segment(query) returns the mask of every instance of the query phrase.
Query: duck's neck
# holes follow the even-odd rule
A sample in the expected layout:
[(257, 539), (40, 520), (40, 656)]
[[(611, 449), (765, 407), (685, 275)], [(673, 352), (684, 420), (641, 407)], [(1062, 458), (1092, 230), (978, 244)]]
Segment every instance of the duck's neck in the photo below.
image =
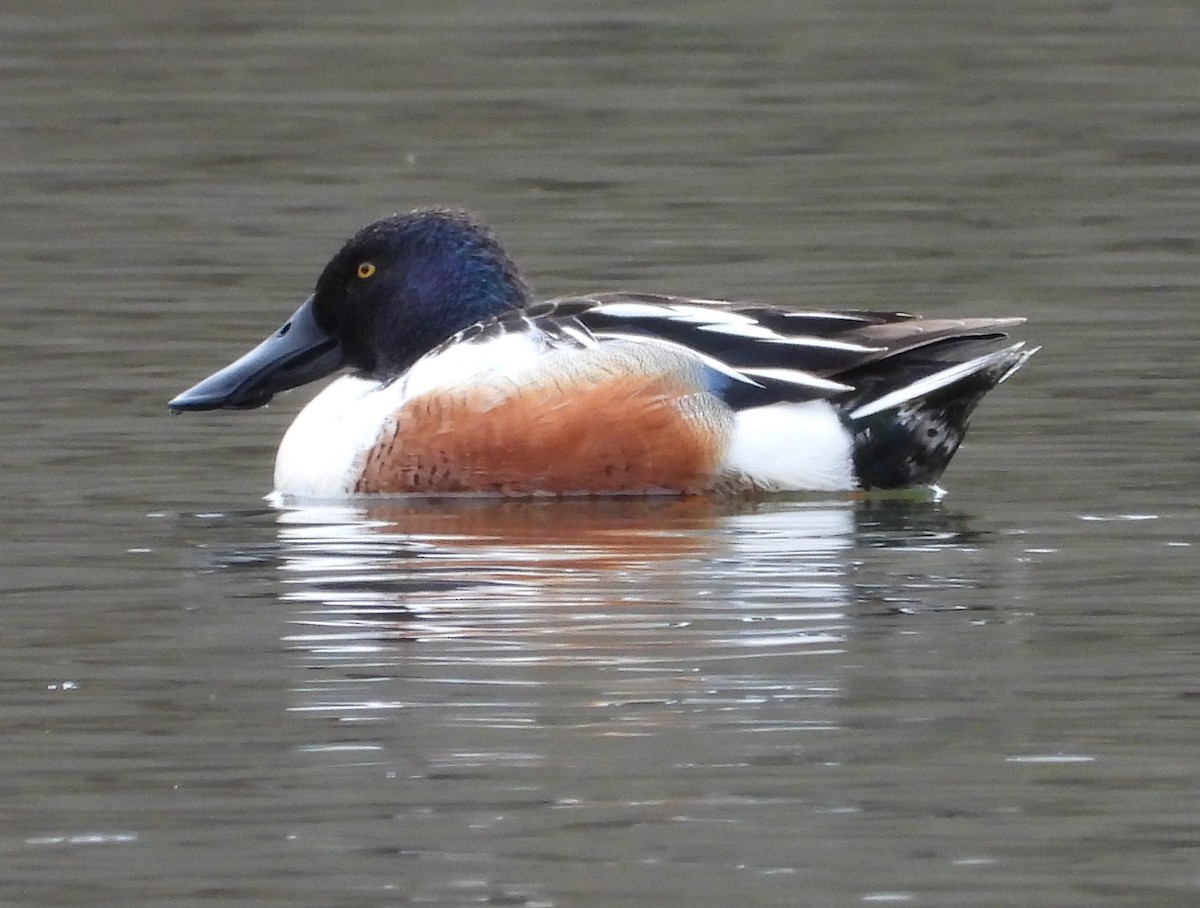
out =
[(387, 376), (392, 377), (405, 371), (420, 357), (464, 329), (528, 305), (531, 301), (530, 290), (517, 269), (502, 253), (500, 257), (477, 255), (460, 256), (447, 260), (433, 261), (409, 269), (405, 292), (408, 303), (405, 310), (415, 316), (404, 326), (395, 326), (395, 330), (405, 338), (404, 348), (381, 364)]

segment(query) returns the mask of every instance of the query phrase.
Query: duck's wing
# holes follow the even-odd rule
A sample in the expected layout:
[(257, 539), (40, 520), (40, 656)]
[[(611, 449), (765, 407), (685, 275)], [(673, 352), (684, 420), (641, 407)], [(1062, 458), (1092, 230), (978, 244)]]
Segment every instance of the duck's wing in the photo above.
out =
[(940, 372), (947, 383), (956, 380), (958, 373), (945, 371), (974, 362), (1007, 336), (1004, 330), (1024, 322), (1019, 318), (928, 319), (904, 312), (853, 310), (825, 311), (790, 310), (746, 303), (696, 299), (652, 294), (606, 293), (557, 299), (525, 309), (524, 317), (541, 326), (576, 325), (596, 338), (645, 337), (681, 346), (721, 363), (752, 381), (732, 385), (733, 406), (756, 406), (776, 400), (837, 399), (848, 411), (912, 385), (915, 393), (926, 393)]

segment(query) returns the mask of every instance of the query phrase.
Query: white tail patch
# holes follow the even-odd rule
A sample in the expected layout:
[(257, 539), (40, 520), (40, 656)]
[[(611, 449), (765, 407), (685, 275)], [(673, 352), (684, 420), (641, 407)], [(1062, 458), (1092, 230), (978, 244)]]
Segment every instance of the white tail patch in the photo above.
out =
[(733, 435), (722, 465), (722, 473), (746, 481), (762, 491), (844, 491), (858, 487), (853, 472), (852, 440), (833, 407), (825, 401), (810, 401), (802, 403), (778, 403), (741, 411), (736, 414)]
[(1024, 346), (1023, 341), (1010, 346), (949, 367), (887, 394), (856, 409), (848, 414), (850, 419), (858, 419), (893, 408), (912, 400), (920, 398), (974, 374), (1017, 356), (1017, 363), (1005, 373), (1005, 378), (1035, 351), (1020, 352)]

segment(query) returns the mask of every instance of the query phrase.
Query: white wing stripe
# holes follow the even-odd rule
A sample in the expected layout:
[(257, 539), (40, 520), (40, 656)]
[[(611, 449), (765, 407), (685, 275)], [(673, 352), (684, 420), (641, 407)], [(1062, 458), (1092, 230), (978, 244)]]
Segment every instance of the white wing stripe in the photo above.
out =
[(590, 348), (597, 346), (597, 342), (594, 336), (581, 328), (565, 323), (559, 326), (563, 333), (579, 342), (581, 346)]
[(742, 370), (747, 376), (760, 378), (819, 390), (832, 393), (838, 393), (853, 390), (853, 386), (822, 378), (803, 371), (783, 368), (747, 368)]
[(617, 318), (669, 318), (672, 314), (671, 308), (667, 306), (641, 303), (616, 303), (612, 304), (601, 304), (588, 311), (594, 313)]
[(722, 310), (714, 310), (682, 305), (670, 306), (671, 313), (670, 317), (672, 321), (689, 323), (706, 324), (752, 325), (757, 323), (754, 318), (740, 313)]
[(866, 353), (881, 352), (884, 348), (864, 345), (810, 336), (781, 334), (760, 324), (755, 323), (748, 325), (732, 325), (710, 324), (699, 326), (696, 330), (749, 338), (775, 344), (835, 350), (858, 353)]
[(720, 360), (702, 353), (690, 347), (660, 338), (633, 334), (625, 334), (618, 332), (597, 332), (596, 336), (611, 339), (617, 339), (629, 341), (641, 344), (653, 344), (681, 351), (712, 369), (743, 383), (760, 388), (765, 387), (742, 371), (734, 368)]
[(785, 311), (775, 313), (789, 319), (801, 320), (805, 319), (828, 320), (841, 320), (854, 323), (869, 323), (875, 321), (873, 317), (844, 312), (820, 311)]
[(697, 330), (701, 331), (762, 340), (787, 342), (791, 340), (757, 323), (750, 322), (739, 324), (715, 324), (711, 323), (698, 325)]
[(590, 312), (608, 317), (637, 319), (644, 318), (654, 318), (686, 323), (707, 324), (741, 324), (752, 325), (757, 322), (752, 317), (731, 311), (708, 309), (696, 306), (678, 305), (663, 305), (644, 303), (606, 303), (595, 306)]
[(751, 317), (739, 313), (715, 311), (685, 306), (662, 306), (638, 303), (623, 303), (599, 305), (593, 311), (608, 317), (633, 320), (648, 319), (662, 319), (673, 323), (695, 325), (695, 330), (785, 345), (859, 353), (880, 352), (883, 348), (812, 336), (783, 334), (759, 323)]
[(778, 335), (769, 342), (787, 344), (791, 345), (859, 353), (883, 352), (886, 348), (858, 344), (810, 336), (799, 336)]
[(944, 369), (863, 405), (848, 414), (850, 419), (859, 419), (897, 406), (911, 400), (919, 398), (969, 376), (1006, 360), (1024, 347), (1024, 342), (1019, 342), (1011, 346)]

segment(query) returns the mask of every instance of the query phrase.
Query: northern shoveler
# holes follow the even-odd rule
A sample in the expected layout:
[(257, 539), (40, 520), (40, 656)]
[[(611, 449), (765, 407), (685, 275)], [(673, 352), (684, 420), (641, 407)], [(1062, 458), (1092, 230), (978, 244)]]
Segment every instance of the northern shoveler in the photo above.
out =
[(246, 409), (265, 405), (275, 394), (349, 367), (299, 414), (281, 441), (275, 468), (276, 491), (293, 496), (326, 498), (365, 493), (595, 494), (886, 489), (935, 483), (956, 451), (979, 399), (1022, 365), (1035, 350), (1003, 341), (1018, 318), (926, 319), (901, 312), (792, 310), (751, 304), (634, 293), (603, 293), (535, 303), (517, 267), (486, 226), (460, 210), (423, 209), (373, 222), (351, 238), (323, 269), (314, 291), (280, 329), (240, 359), (170, 401), (171, 410)]

